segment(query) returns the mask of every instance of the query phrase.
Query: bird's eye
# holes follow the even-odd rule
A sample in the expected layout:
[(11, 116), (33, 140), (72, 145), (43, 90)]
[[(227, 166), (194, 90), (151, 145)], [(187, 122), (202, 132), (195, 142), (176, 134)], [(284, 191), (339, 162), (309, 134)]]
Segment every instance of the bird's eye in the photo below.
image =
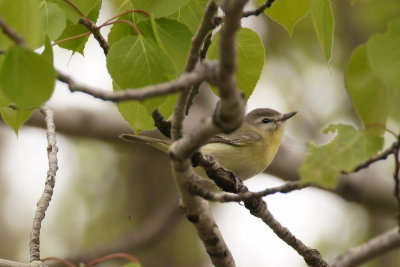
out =
[(271, 119), (265, 118), (262, 120), (262, 123), (270, 123), (273, 121)]

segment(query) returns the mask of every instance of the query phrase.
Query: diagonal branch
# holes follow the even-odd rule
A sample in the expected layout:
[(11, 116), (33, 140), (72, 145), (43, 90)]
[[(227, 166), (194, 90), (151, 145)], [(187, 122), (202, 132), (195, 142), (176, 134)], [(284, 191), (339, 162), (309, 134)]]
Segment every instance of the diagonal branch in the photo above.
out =
[(350, 248), (348, 251), (341, 255), (332, 263), (331, 267), (346, 267), (357, 266), (381, 255), (392, 250), (400, 247), (400, 237), (399, 228), (396, 227), (372, 239), (366, 243), (361, 245), (358, 247)]
[(19, 46), (24, 46), (26, 45), (25, 41), (21, 35), (20, 35), (4, 21), (4, 20), (0, 15), (0, 27), (5, 35), (6, 35)]
[(353, 171), (349, 172), (342, 172), (343, 174), (347, 174), (357, 172), (363, 169), (368, 167), (372, 164), (378, 161), (388, 159), (386, 158), (392, 154), (395, 154), (396, 152), (400, 147), (400, 140), (395, 141), (390, 147), (381, 153), (373, 157), (358, 165)]
[[(261, 197), (257, 197), (257, 198), (243, 199), (245, 207), (249, 210), (251, 214), (261, 219), (273, 230), (276, 235), (299, 253), (304, 259), (309, 266), (321, 267), (320, 266), (328, 267), (329, 266), (322, 258), (318, 250), (308, 247), (285, 227), (278, 222), (269, 211), (266, 204)], [(205, 168), (207, 174), (219, 187), (225, 191), (233, 193), (237, 193), (245, 195), (250, 193), (248, 189), (239, 178), (229, 171), (225, 169), (209, 156), (205, 156), (200, 153), (196, 153), (192, 159), (195, 166), (199, 165)]]
[(47, 128), (47, 132), (46, 132), (48, 144), (47, 148), (49, 168), (47, 174), (44, 190), (37, 204), (37, 209), (34, 217), (32, 229), (30, 236), (30, 262), (36, 261), (40, 261), (40, 236), (41, 224), (45, 216), (46, 211), (48, 207), (52, 197), (55, 184), (56, 173), (58, 169), (57, 153), (58, 149), (56, 145), (56, 138), (54, 121), (53, 117), (53, 113), (48, 107), (42, 107), (41, 111), (45, 117), (46, 124)]
[[(214, 27), (213, 18), (218, 9), (217, 4), (212, 0), (210, 0), (207, 5), (205, 11), (201, 24), (195, 35), (192, 40), (191, 45), (190, 51), (187, 60), (185, 70), (187, 72), (191, 72), (195, 67), (199, 59), (201, 48), (205, 38)], [(171, 133), (171, 137), (175, 140), (179, 139), (182, 135), (182, 127), (183, 121), (185, 117), (187, 106), (189, 99), (190, 95), (189, 90), (192, 86), (190, 86), (184, 91), (180, 93), (174, 111), (173, 115)]]

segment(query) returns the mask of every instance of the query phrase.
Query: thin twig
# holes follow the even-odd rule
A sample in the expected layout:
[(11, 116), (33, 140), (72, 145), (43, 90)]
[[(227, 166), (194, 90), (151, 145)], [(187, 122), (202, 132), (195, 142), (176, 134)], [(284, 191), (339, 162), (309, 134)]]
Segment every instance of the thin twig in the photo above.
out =
[(170, 121), (166, 121), (161, 113), (157, 108), (152, 114), (152, 119), (153, 117), (154, 124), (156, 127), (165, 137), (170, 138), (171, 138), (171, 123)]
[(37, 209), (35, 213), (32, 230), (30, 236), (30, 262), (36, 261), (40, 260), (40, 236), (41, 224), (45, 216), (46, 211), (48, 207), (52, 197), (55, 184), (56, 173), (58, 169), (57, 153), (58, 149), (56, 145), (56, 137), (53, 113), (48, 107), (42, 107), (41, 111), (45, 117), (47, 129), (46, 133), (48, 144), (47, 148), (49, 169), (48, 170), (44, 190), (37, 204)]
[(53, 46), (68, 41), (80, 38), (81, 37), (88, 36), (86, 35), (90, 35), (93, 33), (91, 32), (88, 32), (84, 33), (77, 35), (65, 38), (66, 39), (63, 39), (53, 42)]
[(136, 34), (140, 35), (141, 33), (141, 32), (135, 23), (132, 22), (128, 20), (117, 20), (109, 22), (103, 24), (100, 26), (99, 27), (99, 28), (110, 25), (118, 23), (122, 23), (127, 24), (136, 32)]
[[(217, 4), (212, 0), (210, 0), (207, 5), (205, 11), (202, 21), (199, 28), (196, 33), (192, 40), (191, 46), (185, 69), (186, 72), (191, 72), (195, 67), (199, 59), (200, 51), (204, 40), (208, 34), (214, 27), (213, 18), (218, 9)], [(171, 135), (172, 139), (176, 140), (182, 137), (182, 127), (183, 121), (185, 117), (186, 111), (189, 95), (189, 91), (185, 90), (184, 92), (180, 93), (174, 110), (172, 122)], [(189, 90), (192, 86), (188, 87)]]
[[(242, 12), (241, 18), (246, 18), (252, 16), (258, 16), (264, 12), (265, 10), (266, 9), (271, 7), (272, 5), (276, 0), (269, 0), (267, 1), (256, 9), (255, 10), (247, 11)], [(220, 25), (224, 22), (225, 18), (224, 16), (215, 16), (214, 19), (215, 28)]]
[(386, 158), (392, 154), (395, 154), (398, 150), (400, 146), (400, 140), (398, 140), (392, 144), (393, 145), (381, 153), (375, 156), (358, 165), (355, 169), (349, 172), (343, 171), (342, 170), (342, 174), (348, 174), (352, 173), (357, 172), (362, 169), (369, 167), (372, 164), (376, 162), (381, 160), (385, 160)]
[(72, 79), (71, 77), (59, 71), (57, 72), (58, 76), (58, 80), (67, 84), (72, 92), (82, 92), (106, 101), (119, 102), (133, 100), (142, 100), (153, 97), (165, 95), (185, 90), (195, 84), (197, 84), (210, 79), (215, 71), (215, 66), (205, 63), (198, 64), (198, 65), (192, 72), (184, 73), (175, 80), (159, 84), (146, 86), (141, 88), (129, 89), (117, 91), (107, 91), (80, 84)]
[(348, 267), (357, 266), (381, 255), (392, 250), (400, 247), (400, 239), (399, 228), (396, 227), (372, 239), (366, 243), (356, 247), (348, 249), (348, 251), (341, 255), (332, 263), (331, 267)]
[[(189, 114), (189, 110), (193, 103), (195, 96), (197, 95), (199, 91), (200, 85), (197, 85), (192, 88), (189, 95), (186, 107), (185, 115), (187, 116)], [(210, 32), (204, 41), (203, 47), (201, 51), (200, 52), (200, 61), (204, 60), (206, 57), (208, 49), (211, 44), (212, 34), (212, 32)]]
[(13, 41), (18, 45), (23, 47), (24, 46), (26, 45), (25, 41), (22, 36), (17, 33), (14, 29), (7, 24), (1, 16), (0, 17), (0, 27), (5, 35), (6, 35)]
[(238, 202), (251, 199), (253, 198), (257, 198), (277, 193), (286, 193), (291, 192), (295, 190), (299, 190), (311, 186), (308, 184), (301, 184), (298, 182), (289, 182), (283, 185), (271, 188), (267, 188), (261, 191), (255, 192), (249, 192), (251, 191), (236, 194), (230, 193), (218, 193), (207, 190), (203, 187), (196, 184), (189, 184), (189, 189), (192, 193), (200, 196), (208, 200), (219, 202)]
[(264, 9), (270, 8), (275, 1), (276, 0), (269, 0), (267, 1), (256, 9), (251, 11), (246, 11), (242, 13), (242, 18), (248, 17), (251, 16), (258, 16), (264, 12), (266, 10)]
[(73, 3), (69, 0), (62, 0), (68, 4), (78, 12), (80, 16), (85, 17), (86, 17), (84, 13)]

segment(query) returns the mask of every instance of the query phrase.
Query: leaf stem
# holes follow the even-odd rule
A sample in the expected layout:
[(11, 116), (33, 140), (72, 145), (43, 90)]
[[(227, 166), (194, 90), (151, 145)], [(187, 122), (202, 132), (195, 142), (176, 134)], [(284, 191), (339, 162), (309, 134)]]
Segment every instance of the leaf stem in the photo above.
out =
[(118, 258), (122, 258), (130, 260), (132, 262), (140, 264), (140, 262), (137, 258), (132, 255), (124, 253), (112, 253), (114, 254), (107, 255), (94, 260), (86, 264), (87, 267), (93, 266), (97, 264), (111, 259)]
[(81, 16), (86, 18), (85, 14), (73, 3), (69, 0), (62, 0), (68, 4), (78, 12)]
[(141, 35), (141, 31), (139, 29), (136, 24), (128, 20), (117, 20), (103, 24), (100, 27), (99, 25), (99, 29), (105, 26), (111, 25), (117, 23), (123, 23), (127, 24), (139, 35)]
[(76, 39), (82, 37), (92, 34), (92, 32), (89, 32), (81, 34), (74, 36), (70, 37), (57, 41), (52, 44), (54, 45), (52, 46), (57, 45), (64, 42)]
[(121, 16), (132, 13), (137, 12), (144, 14), (148, 16), (149, 16), (151, 15), (147, 12), (143, 10), (137, 9), (132, 9), (127, 11), (126, 11), (118, 14), (107, 20), (101, 25), (100, 24), (99, 28), (106, 25), (107, 24), (113, 20), (116, 19)]

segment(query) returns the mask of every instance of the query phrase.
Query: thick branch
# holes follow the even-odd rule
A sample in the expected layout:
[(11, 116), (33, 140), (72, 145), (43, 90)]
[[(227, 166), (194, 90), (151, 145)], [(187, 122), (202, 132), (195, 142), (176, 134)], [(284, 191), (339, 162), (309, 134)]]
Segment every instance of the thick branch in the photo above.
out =
[(212, 79), (213, 73), (215, 68), (211, 65), (206, 63), (202, 63), (197, 65), (195, 69), (191, 72), (185, 73), (176, 79), (172, 81), (167, 82), (135, 89), (130, 89), (113, 92), (111, 91), (107, 91), (80, 84), (67, 75), (66, 75), (58, 71), (58, 80), (67, 84), (72, 92), (82, 92), (93, 96), (93, 97), (101, 99), (106, 101), (119, 102), (131, 100), (143, 100), (152, 97), (166, 95), (185, 90), (191, 86), (198, 84), (209, 78)]
[[(195, 182), (199, 179), (193, 172), (191, 165), (190, 158), (195, 149), (211, 136), (222, 131), (225, 132), (230, 132), (239, 127), (243, 119), (244, 107), (241, 97), (236, 87), (235, 72), (236, 65), (235, 56), (235, 34), (239, 27), (240, 15), (246, 2), (246, 0), (232, 2), (230, 1), (223, 1), (228, 8), (226, 11), (227, 23), (222, 26), (226, 28), (225, 35), (220, 36), (222, 43), (225, 36), (230, 44), (226, 43), (228, 53), (220, 59), (221, 68), (230, 67), (227, 71), (219, 69), (217, 84), (219, 88), (221, 97), (221, 109), (218, 109), (214, 118), (209, 118), (188, 136), (182, 137), (182, 124), (188, 101), (189, 94), (185, 92), (181, 94), (175, 109), (172, 124), (172, 138), (175, 142), (170, 149), (170, 153), (173, 165), (174, 175), (180, 190), (183, 210), (189, 221), (191, 221), (196, 228), (197, 232), (205, 247), (212, 261), (215, 266), (236, 266), (233, 258), (212, 216), (206, 201), (199, 197), (191, 194), (187, 189), (186, 185), (188, 181)], [(187, 69), (192, 63), (199, 58), (201, 46), (209, 31), (208, 25), (213, 27), (213, 16), (217, 7), (213, 1), (210, 1), (207, 7), (203, 22), (192, 44), (192, 49), (188, 61)], [(231, 113), (235, 116), (225, 116)], [(202, 42), (196, 42), (197, 38)], [(228, 55), (233, 58), (227, 58)]]
[(347, 252), (340, 256), (333, 262), (332, 267), (346, 267), (357, 266), (381, 255), (392, 250), (400, 247), (400, 239), (399, 228), (395, 228), (384, 233), (372, 239), (368, 242), (358, 247), (350, 248)]
[(42, 107), (41, 111), (45, 117), (47, 128), (47, 132), (46, 132), (48, 144), (47, 148), (49, 168), (47, 174), (44, 190), (37, 204), (37, 209), (34, 217), (32, 229), (30, 236), (30, 262), (36, 261), (40, 261), (40, 235), (41, 225), (50, 202), (52, 197), (55, 184), (56, 173), (58, 169), (57, 154), (58, 149), (56, 145), (56, 140), (55, 127), (53, 117), (53, 112), (46, 107)]

